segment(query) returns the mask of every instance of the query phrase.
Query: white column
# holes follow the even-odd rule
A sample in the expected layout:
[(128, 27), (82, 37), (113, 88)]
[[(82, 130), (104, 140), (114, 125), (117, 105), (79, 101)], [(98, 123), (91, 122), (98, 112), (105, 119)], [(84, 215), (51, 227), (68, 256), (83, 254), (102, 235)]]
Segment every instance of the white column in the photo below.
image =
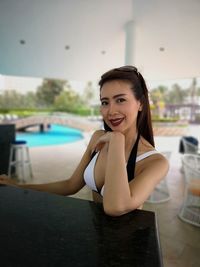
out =
[(2, 91), (3, 92), (4, 89), (5, 91), (5, 80), (4, 76), (0, 74), (0, 95)]
[(125, 28), (125, 65), (134, 65), (134, 47), (135, 35), (134, 37), (135, 29), (135, 25), (134, 21), (130, 21), (126, 23)]

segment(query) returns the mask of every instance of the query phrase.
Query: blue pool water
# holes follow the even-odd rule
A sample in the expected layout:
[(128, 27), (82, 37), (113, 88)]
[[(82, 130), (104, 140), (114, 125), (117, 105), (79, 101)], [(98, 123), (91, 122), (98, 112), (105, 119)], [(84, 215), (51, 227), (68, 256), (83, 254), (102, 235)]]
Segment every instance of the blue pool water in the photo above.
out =
[(27, 145), (30, 147), (37, 147), (55, 145), (69, 143), (80, 140), (83, 138), (82, 132), (76, 129), (68, 127), (66, 127), (58, 125), (51, 125), (50, 129), (44, 132), (35, 132), (17, 133), (16, 138), (16, 140), (23, 140), (27, 141)]

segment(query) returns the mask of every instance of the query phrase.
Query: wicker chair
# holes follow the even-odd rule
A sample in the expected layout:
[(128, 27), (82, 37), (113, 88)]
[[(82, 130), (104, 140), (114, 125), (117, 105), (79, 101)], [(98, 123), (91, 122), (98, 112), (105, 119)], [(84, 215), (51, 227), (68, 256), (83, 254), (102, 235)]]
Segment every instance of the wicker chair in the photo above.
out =
[(197, 138), (196, 138), (192, 136), (185, 136), (181, 138), (180, 143), (179, 152), (185, 154), (197, 154), (198, 152), (198, 142)]
[[(170, 200), (170, 194), (167, 182), (167, 177), (161, 180), (161, 181), (156, 187), (149, 197), (146, 201), (148, 203), (156, 204), (157, 203), (162, 203), (167, 201)], [(161, 153), (169, 160), (171, 155), (171, 153), (170, 151), (166, 151)]]
[[(179, 152), (183, 154), (183, 155), (186, 154), (197, 154), (199, 153), (198, 140), (198, 139), (192, 136), (183, 136), (180, 141), (179, 148)], [(183, 164), (180, 169), (180, 170), (183, 174), (184, 172)]]
[(179, 218), (184, 221), (194, 225), (200, 227), (200, 157), (199, 155), (191, 154), (184, 154), (182, 158), (182, 162), (184, 171), (185, 185), (183, 204), (179, 213)]

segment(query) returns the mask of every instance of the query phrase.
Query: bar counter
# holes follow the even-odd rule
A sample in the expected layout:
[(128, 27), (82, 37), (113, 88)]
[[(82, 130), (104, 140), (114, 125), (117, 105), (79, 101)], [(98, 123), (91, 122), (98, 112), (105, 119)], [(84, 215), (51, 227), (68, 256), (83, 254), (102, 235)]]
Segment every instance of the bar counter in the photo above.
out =
[(0, 265), (3, 267), (30, 267), (34, 266), (49, 267), (53, 266), (78, 267), (110, 267), (117, 266), (124, 267), (128, 266), (141, 267), (151, 267), (163, 266), (157, 228), (155, 215), (153, 212), (137, 210), (125, 215), (118, 217), (111, 217), (105, 214), (101, 204), (97, 204), (91, 201), (77, 199), (70, 197), (65, 197), (47, 193), (21, 189), (11, 186), (0, 186)]

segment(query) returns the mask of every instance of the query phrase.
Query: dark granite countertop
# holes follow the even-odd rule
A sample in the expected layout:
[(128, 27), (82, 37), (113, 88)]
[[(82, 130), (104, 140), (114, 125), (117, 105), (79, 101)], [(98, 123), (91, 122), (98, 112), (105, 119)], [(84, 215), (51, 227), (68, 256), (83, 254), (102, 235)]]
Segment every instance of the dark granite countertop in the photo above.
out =
[(40, 266), (45, 267), (57, 266), (78, 267), (92, 267), (117, 266), (124, 267), (128, 266), (141, 267), (153, 267), (162, 266), (162, 260), (157, 231), (155, 216), (153, 212), (137, 210), (125, 215), (118, 217), (111, 217), (104, 214), (101, 204), (97, 204), (91, 201), (77, 199), (69, 197), (64, 197), (46, 193), (20, 189), (8, 186), (0, 186), (0, 266), (5, 267), (13, 267), (17, 266), (22, 267)]

